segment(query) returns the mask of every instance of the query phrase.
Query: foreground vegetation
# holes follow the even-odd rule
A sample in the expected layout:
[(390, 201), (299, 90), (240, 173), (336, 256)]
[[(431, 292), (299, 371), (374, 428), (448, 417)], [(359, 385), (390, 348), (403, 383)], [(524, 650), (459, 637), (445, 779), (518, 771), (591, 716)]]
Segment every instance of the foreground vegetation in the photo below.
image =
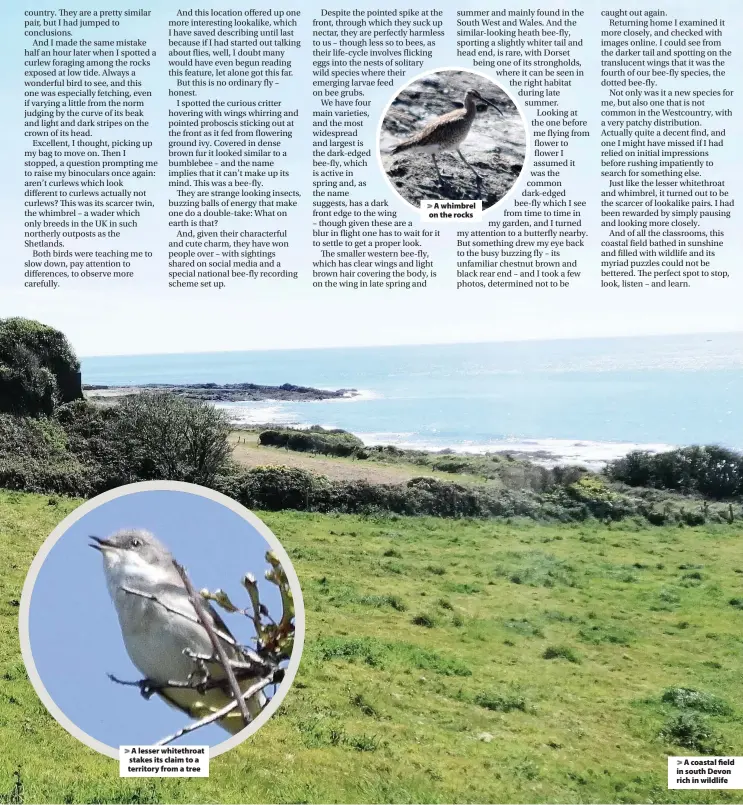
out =
[(419, 467), (422, 473), (392, 484), (362, 477), (338, 478), (297, 466), (273, 465), (244, 468), (235, 457), (227, 415), (213, 406), (166, 391), (123, 396), (116, 405), (96, 405), (82, 398), (78, 360), (63, 334), (42, 324), (24, 319), (0, 319), (0, 489), (89, 497), (130, 482), (158, 479), (192, 482), (224, 492), (249, 508), (359, 514), (393, 514), (458, 518), (526, 517), (545, 522), (623, 521), (632, 520), (655, 525), (732, 522), (743, 515), (743, 455), (715, 446), (686, 448), (655, 456), (637, 452), (611, 465), (603, 476), (576, 467), (546, 467), (505, 454), (472, 456), (365, 446), (359, 438), (342, 430), (270, 428), (257, 434), (258, 444), (276, 457), (289, 453), (318, 454), (329, 459), (399, 469)]
[(543, 525), (528, 521), (457, 520), (280, 512), (261, 514), (286, 547), (302, 582), (307, 612), (307, 641), (298, 677), (280, 711), (258, 735), (212, 763), (210, 778), (202, 780), (120, 780), (116, 763), (79, 744), (50, 718), (28, 682), (20, 655), (16, 629), (21, 586), (32, 557), (53, 526), (77, 504), (68, 499), (0, 491), (0, 546), (10, 561), (0, 581), (0, 801), (53, 802), (739, 802), (739, 792), (666, 790), (667, 754), (743, 753), (743, 679), (740, 674), (743, 608), (743, 566), (740, 528), (728, 525), (640, 528), (635, 523)]
[[(595, 519), (605, 522), (632, 519), (655, 525), (681, 523), (692, 526), (708, 522), (731, 522), (742, 515), (739, 498), (715, 502), (697, 491), (686, 494), (662, 489), (630, 486), (578, 468), (545, 468), (506, 456), (463, 456), (426, 454), (430, 469), (401, 483), (379, 483), (357, 478), (338, 480), (303, 468), (282, 466), (283, 449), (266, 447), (268, 465), (244, 469), (233, 457), (229, 423), (222, 412), (205, 403), (194, 403), (165, 392), (128, 397), (114, 407), (100, 407), (81, 399), (56, 407), (53, 416), (35, 417), (0, 413), (0, 489), (89, 497), (130, 482), (157, 479), (178, 480), (201, 484), (229, 495), (249, 508), (368, 514), (388, 513), (445, 517), (527, 517), (540, 521), (579, 522)], [(346, 445), (356, 438), (349, 434), (312, 431), (309, 435), (295, 432), (285, 447), (324, 440)], [(414, 467), (418, 451), (376, 450), (377, 461)], [(332, 460), (365, 463), (367, 459), (333, 455)]]

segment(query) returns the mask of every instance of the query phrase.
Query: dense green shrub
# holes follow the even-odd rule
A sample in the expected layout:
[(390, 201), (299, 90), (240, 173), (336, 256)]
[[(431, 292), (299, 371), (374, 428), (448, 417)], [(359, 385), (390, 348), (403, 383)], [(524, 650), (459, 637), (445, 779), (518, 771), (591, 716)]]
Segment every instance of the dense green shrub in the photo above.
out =
[(23, 417), (0, 413), (0, 487), (15, 490), (63, 494), (77, 496), (95, 493), (90, 471), (70, 452), (66, 433), (59, 423), (52, 419)]
[(622, 458), (609, 463), (605, 471), (606, 475), (612, 479), (621, 481), (631, 486), (649, 487), (654, 476), (654, 462), (655, 456), (645, 451), (632, 451)]
[(399, 458), (407, 460), (412, 460), (411, 463), (415, 463), (414, 459), (419, 457), (424, 463), (429, 455), (423, 451), (407, 450), (391, 445), (374, 445), (366, 448), (371, 457), (377, 456), (382, 457)]
[(637, 513), (637, 504), (619, 493), (608, 488), (605, 482), (601, 477), (593, 475), (586, 475), (577, 481), (565, 487), (564, 491), (567, 496), (578, 503), (583, 505), (588, 515), (603, 520), (620, 520)]
[(448, 517), (522, 516), (537, 519), (550, 518), (551, 508), (542, 506), (538, 497), (532, 493), (516, 493), (483, 485), (470, 487), (448, 483), (428, 477), (411, 479), (406, 485), (371, 483), (363, 480), (333, 481), (298, 468), (276, 467), (255, 467), (244, 472), (223, 474), (215, 480), (215, 488), (249, 507), (272, 510), (293, 509), (327, 512), (331, 511), (360, 514), (388, 513)]
[(97, 486), (94, 470), (78, 462), (73, 458), (69, 458), (65, 461), (53, 463), (27, 456), (14, 458), (0, 455), (0, 488), (37, 493), (65, 495), (75, 497), (90, 497), (100, 491)]
[(378, 512), (389, 512), (405, 515), (425, 514), (417, 505), (417, 501), (405, 486), (386, 484), (376, 484), (363, 480), (353, 480), (348, 482), (342, 481), (331, 482), (327, 491), (326, 507), (319, 510), (363, 514), (372, 514)]
[(487, 506), (484, 502), (482, 494), (474, 487), (469, 488), (458, 484), (445, 482), (429, 477), (420, 477), (409, 480), (407, 486), (415, 498), (417, 507), (429, 514), (445, 517), (476, 517), (484, 515)]
[(56, 329), (32, 320), (20, 318), (0, 319), (0, 412), (32, 416), (48, 416), (52, 414), (56, 406), (82, 397), (79, 362), (64, 335)]
[(287, 429), (272, 429), (261, 432), (259, 436), (259, 444), (266, 446), (281, 447), (300, 452), (308, 452), (338, 456), (352, 456), (359, 452), (364, 452), (364, 445), (361, 439), (346, 431), (338, 429), (326, 430), (317, 425), (307, 430)]
[(20, 415), (43, 416), (52, 414), (57, 403), (57, 390), (53, 375), (48, 369), (40, 365), (38, 359), (32, 352), (21, 345), (8, 348), (5, 353), (7, 362), (0, 365), (0, 410)]
[(582, 661), (579, 654), (569, 646), (563, 645), (558, 645), (554, 646), (548, 646), (544, 651), (542, 655), (543, 659), (564, 659), (575, 664), (580, 664)]
[(682, 709), (691, 709), (715, 715), (728, 716), (733, 714), (734, 710), (724, 699), (708, 693), (691, 688), (676, 687), (665, 690), (661, 698), (664, 703), (668, 703)]
[(673, 744), (705, 754), (717, 754), (718, 744), (718, 738), (707, 720), (696, 712), (682, 712), (669, 718), (660, 732), (659, 737)]
[(227, 439), (230, 427), (223, 414), (210, 405), (190, 402), (174, 396), (161, 393), (138, 395), (113, 407), (98, 407), (81, 400), (59, 407), (54, 418), (32, 418), (0, 414), (0, 487), (81, 496), (90, 496), (126, 483), (144, 480), (176, 480), (211, 485), (218, 474), (228, 473), (231, 469), (231, 451)]
[(516, 710), (527, 712), (527, 704), (525, 699), (522, 695), (489, 691), (484, 691), (476, 694), (474, 698), (474, 702), (485, 709), (507, 713)]
[[(176, 480), (211, 485), (217, 475), (231, 471), (231, 451), (227, 439), (230, 427), (222, 413), (208, 404), (191, 402), (165, 393), (135, 395), (116, 406), (100, 407), (81, 400), (59, 407), (53, 420), (40, 420), (32, 431), (33, 420), (9, 416), (29, 432), (24, 438), (31, 444), (38, 444), (38, 437), (32, 438), (36, 432), (51, 434), (63, 447), (62, 451), (76, 469), (72, 472), (71, 487), (78, 490), (74, 494), (96, 494), (126, 483), (145, 480)], [(59, 460), (52, 456), (46, 456), (46, 463), (54, 464)], [(0, 447), (0, 453), (12, 458)], [(0, 420), (0, 437), (4, 431)], [(25, 477), (20, 471), (17, 478)]]
[(67, 436), (63, 428), (54, 420), (42, 418), (37, 419), (25, 417), (19, 417), (7, 414), (0, 414), (0, 451), (3, 456), (26, 456), (51, 461), (64, 458), (67, 450)]
[(215, 488), (248, 507), (274, 511), (284, 509), (317, 510), (322, 488), (326, 485), (327, 479), (298, 468), (275, 466), (257, 467), (239, 474), (223, 475), (215, 479)]
[(652, 455), (643, 451), (635, 451), (609, 465), (606, 472), (610, 478), (632, 486), (651, 487), (687, 493), (697, 493), (713, 499), (721, 500), (743, 495), (743, 455), (732, 450), (713, 445), (687, 447)]
[(131, 481), (160, 479), (184, 481), (210, 486), (218, 475), (224, 474), (231, 464), (231, 448), (227, 440), (232, 426), (222, 411), (207, 403), (195, 402), (164, 392), (135, 394), (119, 404), (117, 413), (111, 420), (110, 434), (118, 448), (121, 461)]
[(128, 483), (133, 477), (131, 469), (127, 466), (124, 446), (118, 437), (121, 409), (117, 406), (99, 406), (80, 400), (60, 407), (56, 410), (55, 419), (64, 430), (69, 451), (83, 464), (90, 468), (91, 481), (97, 493)]

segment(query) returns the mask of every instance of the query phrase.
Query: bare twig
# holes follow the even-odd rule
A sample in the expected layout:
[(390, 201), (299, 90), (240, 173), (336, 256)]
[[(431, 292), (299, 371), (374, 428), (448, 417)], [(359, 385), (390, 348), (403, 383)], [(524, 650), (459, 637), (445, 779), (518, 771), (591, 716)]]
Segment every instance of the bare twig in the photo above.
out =
[(245, 700), (255, 695), (273, 682), (273, 675), (259, 680), (246, 691), (240, 695), (239, 699), (233, 700), (219, 710), (204, 717), (198, 721), (191, 724), (187, 725), (171, 735), (167, 736), (156, 743), (155, 746), (164, 746), (182, 736), (221, 719), (226, 716), (237, 707), (241, 701), (244, 706)]
[[(236, 648), (240, 653), (248, 658), (250, 662), (245, 662), (234, 659), (229, 659), (229, 664), (233, 669), (240, 670), (255, 671), (257, 665), (260, 670), (268, 671), (274, 666), (247, 646), (236, 644)], [(213, 655), (208, 655), (196, 653), (189, 649), (184, 649), (184, 653), (193, 660), (200, 660), (214, 663), (220, 660)]]
[(243, 578), (242, 583), (249, 595), (253, 611), (252, 616), (248, 615), (253, 622), (256, 634), (261, 644), (263, 643), (264, 632), (262, 623), (260, 619), (260, 602), (257, 584), (255, 577), (251, 573), (247, 573)]
[(202, 625), (208, 634), (213, 647), (220, 660), (232, 690), (235, 705), (239, 707), (245, 726), (249, 725), (251, 718), (246, 702), (243, 696), (228, 657), (223, 646), (203, 608), (200, 597), (194, 588), (184, 568), (173, 559), (173, 564), (184, 583), (191, 602)]

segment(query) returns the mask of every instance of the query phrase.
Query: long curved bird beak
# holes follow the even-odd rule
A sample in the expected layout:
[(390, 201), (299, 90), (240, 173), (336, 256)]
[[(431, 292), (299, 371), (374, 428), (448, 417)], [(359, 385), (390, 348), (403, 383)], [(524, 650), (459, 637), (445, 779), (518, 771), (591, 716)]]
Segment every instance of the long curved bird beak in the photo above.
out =
[(89, 546), (99, 551), (103, 552), (107, 549), (112, 549), (116, 547), (108, 540), (91, 535), (88, 537), (96, 542), (90, 542)]
[(494, 108), (500, 115), (505, 116), (502, 110), (492, 101), (487, 99), (482, 96), (479, 96), (479, 99), (490, 106)]

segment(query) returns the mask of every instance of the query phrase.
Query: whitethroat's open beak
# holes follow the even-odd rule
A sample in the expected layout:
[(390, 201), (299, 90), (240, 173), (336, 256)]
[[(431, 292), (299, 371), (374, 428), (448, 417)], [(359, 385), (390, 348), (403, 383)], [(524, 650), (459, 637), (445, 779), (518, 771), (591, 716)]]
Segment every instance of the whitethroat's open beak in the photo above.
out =
[(105, 552), (106, 549), (114, 549), (116, 546), (112, 544), (109, 540), (90, 535), (90, 539), (96, 541), (90, 543), (89, 546), (93, 548), (102, 552)]

